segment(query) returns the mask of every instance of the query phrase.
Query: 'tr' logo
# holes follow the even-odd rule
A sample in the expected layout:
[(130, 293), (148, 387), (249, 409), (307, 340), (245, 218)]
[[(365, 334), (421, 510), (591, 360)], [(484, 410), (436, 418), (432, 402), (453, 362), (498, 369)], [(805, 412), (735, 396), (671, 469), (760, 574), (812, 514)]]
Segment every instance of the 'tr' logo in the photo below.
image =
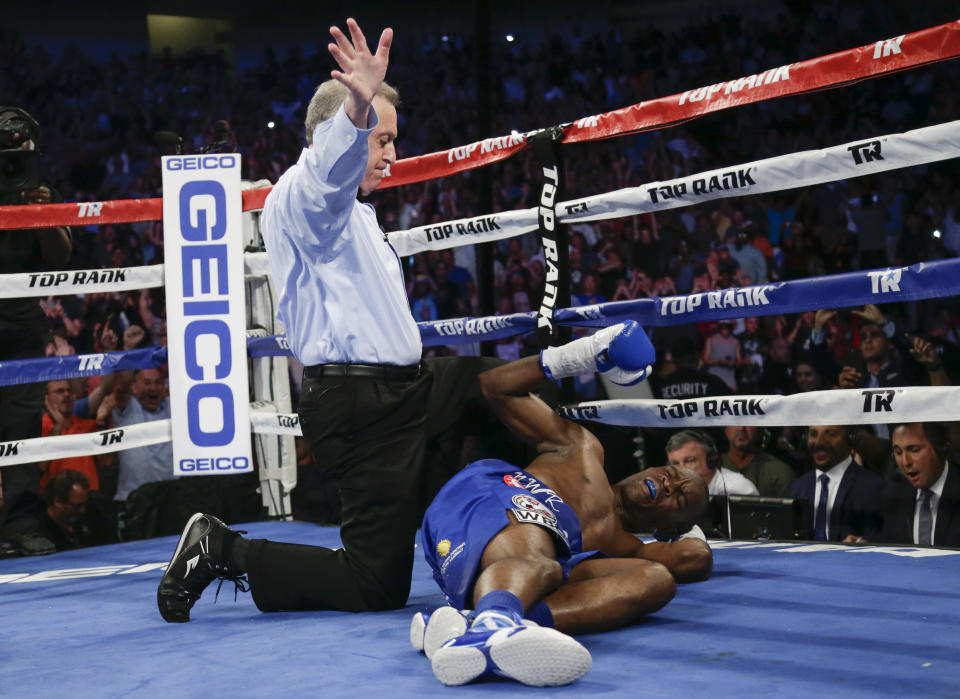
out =
[(874, 412), (892, 412), (892, 402), (894, 397), (895, 391), (891, 390), (867, 390), (861, 392), (864, 397), (863, 412), (867, 413)]
[(870, 162), (878, 160), (884, 160), (881, 151), (881, 140), (851, 145), (847, 149), (852, 155), (855, 164), (860, 165), (866, 162)]

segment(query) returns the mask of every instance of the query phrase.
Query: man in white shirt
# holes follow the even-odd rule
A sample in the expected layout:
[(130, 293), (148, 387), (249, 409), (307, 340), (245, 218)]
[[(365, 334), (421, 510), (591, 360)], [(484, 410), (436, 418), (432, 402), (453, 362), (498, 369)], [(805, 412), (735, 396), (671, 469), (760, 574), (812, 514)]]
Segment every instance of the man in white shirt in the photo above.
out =
[(708, 434), (699, 430), (683, 430), (671, 436), (665, 447), (669, 464), (687, 467), (699, 474), (707, 484), (709, 496), (746, 495), (759, 495), (757, 488), (751, 481), (741, 474), (721, 465), (721, 459), (714, 441)]
[[(348, 18), (349, 39), (337, 26), (330, 29), (334, 42), (327, 46), (340, 68), (318, 88), (306, 112), (306, 147), (297, 163), (282, 176), (266, 200), (260, 223), (274, 279), (280, 293), (278, 312), (294, 354), (305, 366), (299, 414), (301, 427), (317, 463), (336, 479), (340, 491), (342, 550), (245, 539), (229, 531), (218, 519), (197, 513), (189, 522), (158, 590), (158, 606), (165, 621), (188, 622), (190, 609), (205, 587), (217, 577), (235, 580), (247, 572), (254, 601), (262, 611), (333, 609), (347, 611), (389, 610), (404, 606), (409, 593), (416, 531), (435, 484), (425, 478), (423, 464), (427, 442), (468, 416), (478, 418), (471, 399), (480, 400), (476, 376), (500, 362), (494, 358), (456, 357), (421, 361), (422, 347), (419, 330), (409, 308), (400, 260), (380, 228), (373, 207), (356, 200), (375, 191), (396, 157), (398, 92), (384, 82), (393, 30), (385, 29), (373, 54), (356, 22)], [(198, 568), (180, 566), (178, 557), (185, 543), (204, 539), (207, 553)]]

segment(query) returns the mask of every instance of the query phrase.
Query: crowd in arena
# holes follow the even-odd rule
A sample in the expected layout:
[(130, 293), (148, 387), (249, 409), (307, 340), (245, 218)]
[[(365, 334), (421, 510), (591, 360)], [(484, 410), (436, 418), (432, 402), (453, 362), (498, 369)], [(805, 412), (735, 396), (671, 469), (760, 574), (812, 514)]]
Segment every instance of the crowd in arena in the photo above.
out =
[[(42, 178), (63, 202), (161, 197), (160, 158), (181, 141), (183, 152), (237, 149), (243, 156), (244, 178), (274, 182), (300, 155), (305, 104), (331, 67), (324, 51), (265, 51), (256, 67), (237, 70), (221, 55), (148, 53), (98, 60), (75, 48), (54, 54), (0, 28), (0, 94), (31, 112), (42, 126)], [(572, 306), (668, 296), (868, 269), (896, 267), (960, 256), (960, 171), (955, 160), (846, 181), (568, 227)], [(695, 21), (682, 31), (642, 30), (590, 35), (576, 31), (535, 42), (496, 43), (492, 59), (491, 134), (477, 134), (471, 37), (453, 34), (399, 38), (391, 58), (389, 80), (401, 90), (399, 159), (494, 136), (543, 127), (869, 42), (888, 15), (906, 12), (893, 4), (845, 10), (855, 15), (828, 35), (800, 16), (729, 15)], [(949, 298), (894, 305), (764, 316), (651, 330), (659, 357), (650, 386), (659, 398), (730, 394), (785, 394), (836, 388), (955, 384), (960, 378), (960, 302)], [(957, 62), (946, 62), (836, 90), (759, 103), (675, 127), (566, 149), (566, 193), (572, 198), (688, 175), (718, 167), (946, 122), (958, 113)], [(530, 234), (494, 244), (494, 309), (483, 308), (475, 255), (469, 247), (418, 254), (405, 261), (410, 304), (417, 321), (525, 312), (539, 307), (546, 266), (537, 236)], [(48, 357), (167, 345), (163, 289), (40, 298), (46, 322)], [(534, 157), (525, 153), (493, 167), (493, 201), (481, 201), (475, 173), (376, 192), (371, 199), (385, 232), (470, 216), (535, 206), (540, 184)], [(63, 434), (129, 424), (129, 400), (149, 412), (166, 401), (163, 369), (134, 375), (49, 382), (42, 434)], [(127, 502), (164, 471), (128, 481), (113, 458), (87, 457), (44, 467), (43, 533), (59, 548), (115, 539), (116, 508), (106, 507), (104, 533), (64, 537), (78, 511), (72, 500), (104, 489), (103, 502)], [(716, 435), (725, 468), (747, 476), (761, 495), (787, 496), (809, 468), (821, 430), (729, 428)], [(162, 222), (73, 226), (70, 269), (129, 267), (164, 263)], [(886, 424), (844, 431), (840, 451), (890, 483), (898, 470)], [(336, 492), (313, 474), (307, 450), (299, 448), (303, 509), (319, 521), (336, 521)], [(532, 335), (490, 342), (427, 348), (431, 355), (487, 352), (509, 360), (539, 351)], [(667, 436), (642, 429), (648, 466), (671, 458)], [(915, 4), (898, 24), (915, 30), (943, 21)], [(603, 398), (604, 386), (589, 375), (577, 381), (577, 399)], [(881, 537), (884, 495), (870, 507), (882, 520), (858, 538)], [(683, 387), (703, 384), (709, 393), (690, 393)], [(160, 451), (140, 456), (163, 463)], [(960, 538), (933, 542), (960, 546)], [(763, 459), (780, 465), (760, 470)]]

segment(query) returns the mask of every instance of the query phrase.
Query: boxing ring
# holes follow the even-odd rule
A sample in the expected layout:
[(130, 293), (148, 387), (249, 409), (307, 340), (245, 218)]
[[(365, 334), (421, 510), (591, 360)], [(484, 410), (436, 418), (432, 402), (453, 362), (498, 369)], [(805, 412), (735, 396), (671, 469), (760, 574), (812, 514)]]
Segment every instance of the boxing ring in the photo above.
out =
[[(656, 695), (697, 694), (855, 695), (904, 694), (956, 695), (960, 690), (960, 551), (930, 548), (713, 541), (715, 568), (710, 582), (680, 587), (675, 601), (637, 627), (581, 638), (594, 657), (594, 667), (583, 680), (552, 692), (591, 694), (632, 691)], [(245, 594), (235, 604), (225, 587), (215, 607), (209, 591), (198, 601), (191, 624), (164, 625), (155, 608), (156, 585), (177, 539), (171, 537), (0, 562), (0, 603), (17, 636), (2, 654), (22, 696), (153, 695), (162, 692), (259, 696), (279, 690), (341, 696), (376, 690), (404, 695), (454, 691), (468, 694), (542, 691), (497, 681), (444, 690), (406, 640), (410, 614), (443, 604), (423, 559), (417, 555), (410, 605), (397, 612), (370, 614), (327, 612), (262, 615)], [(960, 157), (960, 120), (897, 134), (864, 134), (859, 140), (568, 201), (554, 201), (546, 181), (540, 206), (429, 225), (388, 235), (400, 255), (504, 239), (544, 229), (544, 221), (585, 222), (694, 205), (717, 198), (772, 192)], [(493, 340), (553, 326), (598, 327), (628, 319), (655, 326), (960, 295), (960, 260), (943, 261), (678, 296), (557, 309), (545, 301), (539, 311), (487, 318), (462, 318), (419, 323), (425, 347)], [(829, 88), (960, 56), (960, 21), (582, 119), (554, 131), (558, 144), (588, 141), (672, 125), (738, 105)], [(563, 406), (565, 416), (611, 424), (658, 427), (810, 424), (811, 417), (848, 424), (957, 419), (960, 387), (914, 387), (877, 397), (859, 390), (816, 392), (802, 396), (739, 396), (719, 401), (613, 400)], [(291, 519), (289, 493), (297, 484), (292, 438), (301, 432), (290, 407), (285, 358), (290, 351), (271, 314), (276, 302), (263, 252), (245, 254), (248, 327), (247, 350), (254, 363), (251, 432), (257, 435), (263, 503), (274, 519)], [(171, 440), (169, 420), (82, 435), (0, 443), (0, 467), (58, 457), (102, 453)], [(161, 267), (0, 276), (0, 298), (126, 291), (164, 285)], [(162, 201), (158, 199), (27, 206), (0, 209), (0, 229), (161, 220)], [(0, 383), (23, 383), (158, 366), (166, 361), (165, 347), (2, 363)], [(529, 146), (526, 137), (514, 134), (394, 163), (384, 188), (453, 174), (501, 160)], [(290, 521), (244, 524), (253, 537), (337, 546), (336, 530)], [(256, 216), (269, 188), (255, 187), (242, 192), (248, 240), (256, 240)], [(39, 666), (58, 653), (71, 660), (55, 678)], [(544, 236), (547, 266), (559, 265), (553, 241)]]
[[(433, 677), (428, 660), (409, 646), (408, 630), (411, 614), (444, 604), (421, 555), (416, 556), (409, 607), (393, 612), (358, 614), (335, 612), (260, 613), (246, 593), (235, 602), (227, 584), (214, 604), (212, 588), (196, 604), (189, 624), (165, 624), (155, 609), (156, 584), (176, 542), (176, 536), (36, 557), (0, 561), (0, 612), (13, 633), (2, 654), (4, 670), (17, 681), (10, 691), (21, 697), (208, 696), (262, 697), (280, 694), (332, 697), (371, 696), (612, 696), (957, 696), (960, 671), (960, 551), (898, 547), (853, 547), (825, 544), (713, 542), (715, 567), (709, 582), (681, 586), (674, 601), (639, 625), (603, 634), (577, 636), (593, 655), (593, 670), (573, 685), (546, 690), (497, 681), (446, 689)], [(246, 525), (252, 536), (334, 546), (340, 544), (336, 529), (295, 522), (262, 522)], [(44, 668), (42, 664), (62, 658), (58, 673)]]

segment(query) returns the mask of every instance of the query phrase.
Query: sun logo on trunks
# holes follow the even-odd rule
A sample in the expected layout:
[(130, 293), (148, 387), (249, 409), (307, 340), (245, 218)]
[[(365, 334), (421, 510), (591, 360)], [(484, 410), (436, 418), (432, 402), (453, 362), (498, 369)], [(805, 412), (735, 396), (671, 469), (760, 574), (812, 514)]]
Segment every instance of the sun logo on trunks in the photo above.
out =
[(541, 514), (551, 524), (556, 524), (557, 518), (545, 505), (535, 498), (526, 494), (517, 494), (512, 497), (513, 504), (520, 509)]
[(436, 549), (439, 556), (444, 557), (449, 553), (451, 546), (451, 541), (445, 539), (438, 542)]

